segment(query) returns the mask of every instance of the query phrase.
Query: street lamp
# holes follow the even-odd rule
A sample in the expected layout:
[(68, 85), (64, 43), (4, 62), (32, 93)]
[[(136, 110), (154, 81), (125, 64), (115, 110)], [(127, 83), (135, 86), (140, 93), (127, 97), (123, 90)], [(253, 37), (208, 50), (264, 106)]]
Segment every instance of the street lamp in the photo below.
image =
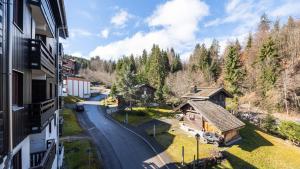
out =
[(200, 136), (198, 132), (195, 136), (197, 143), (197, 163), (196, 163), (198, 167), (199, 155), (199, 142)]

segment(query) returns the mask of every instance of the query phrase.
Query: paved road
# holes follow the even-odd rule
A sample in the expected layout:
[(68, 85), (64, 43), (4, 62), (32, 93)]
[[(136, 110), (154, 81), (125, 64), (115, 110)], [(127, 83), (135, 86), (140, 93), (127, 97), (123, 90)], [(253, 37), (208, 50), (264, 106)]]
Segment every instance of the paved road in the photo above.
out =
[(93, 98), (89, 101), (84, 102), (85, 112), (79, 114), (79, 121), (88, 131), (101, 153), (105, 169), (125, 169), (164, 168), (164, 169), (175, 168), (172, 165), (167, 167), (165, 162), (159, 158), (150, 146), (148, 145), (139, 137), (112, 120), (105, 115), (105, 110), (98, 105), (100, 99), (104, 98), (104, 96), (100, 96)]

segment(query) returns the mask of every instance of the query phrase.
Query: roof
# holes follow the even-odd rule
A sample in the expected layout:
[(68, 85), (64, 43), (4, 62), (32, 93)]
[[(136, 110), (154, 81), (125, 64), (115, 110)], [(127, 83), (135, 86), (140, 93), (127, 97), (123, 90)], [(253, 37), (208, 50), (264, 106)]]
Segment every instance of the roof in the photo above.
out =
[(60, 37), (64, 38), (64, 39), (68, 37), (69, 36), (68, 29), (67, 21), (66, 16), (64, 0), (51, 0), (50, 3), (52, 7), (53, 13), (58, 25), (59, 29), (59, 33)]
[(186, 104), (180, 106), (182, 107), (188, 104), (191, 106), (199, 113), (209, 122), (219, 129), (222, 132), (230, 131), (231, 130), (241, 128), (245, 126), (245, 124), (237, 118), (222, 107), (208, 100), (202, 101), (189, 100)]
[(182, 96), (183, 98), (200, 99), (208, 99), (218, 93), (222, 92), (226, 94), (228, 98), (229, 97), (232, 98), (233, 96), (227, 91), (222, 87), (216, 88), (209, 87), (205, 88), (201, 87), (203, 88), (195, 88), (195, 93), (191, 92), (186, 94), (183, 96)]
[(157, 90), (155, 88), (147, 84), (138, 84), (140, 85), (136, 85), (135, 88), (147, 87), (152, 89), (155, 90)]

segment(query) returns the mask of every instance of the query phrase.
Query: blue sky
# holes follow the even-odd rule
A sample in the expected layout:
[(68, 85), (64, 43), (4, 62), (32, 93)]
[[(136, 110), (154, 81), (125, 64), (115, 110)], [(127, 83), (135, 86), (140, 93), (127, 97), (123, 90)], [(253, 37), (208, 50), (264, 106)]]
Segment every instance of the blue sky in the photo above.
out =
[(288, 16), (292, 16), (297, 19), (300, 18), (300, 1), (296, 0), (209, 0), (84, 0), (65, 0), (69, 32), (71, 37), (63, 41), (66, 54), (70, 54), (81, 57), (89, 58), (95, 56), (99, 56), (104, 59), (117, 59), (124, 55), (140, 55), (143, 49), (151, 50), (152, 44), (159, 44), (163, 49), (174, 47), (176, 52), (181, 54), (182, 59), (186, 59), (191, 53), (196, 43), (206, 43), (208, 46), (214, 38), (219, 40), (222, 50), (228, 41), (238, 38), (242, 43), (250, 31), (255, 31), (258, 22), (260, 17), (265, 11), (272, 21), (279, 17), (282, 24), (285, 23)]

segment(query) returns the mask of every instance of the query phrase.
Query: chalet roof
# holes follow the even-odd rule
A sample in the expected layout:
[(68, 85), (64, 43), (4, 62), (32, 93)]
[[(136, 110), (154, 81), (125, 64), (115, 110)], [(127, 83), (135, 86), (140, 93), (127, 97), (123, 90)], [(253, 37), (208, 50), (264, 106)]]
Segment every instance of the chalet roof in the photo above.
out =
[(147, 84), (138, 84), (140, 85), (136, 85), (135, 88), (147, 87), (152, 89), (155, 90), (157, 90), (155, 88)]
[(209, 87), (205, 88), (201, 87), (203, 88), (195, 88), (195, 91), (193, 92), (188, 93), (181, 97), (184, 97), (182, 98), (199, 99), (208, 99), (218, 93), (222, 92), (226, 94), (228, 98), (229, 97), (232, 98), (233, 96), (222, 87), (216, 88)]
[(205, 119), (216, 127), (222, 132), (230, 131), (231, 130), (235, 129), (242, 128), (245, 124), (222, 107), (208, 100), (202, 101), (189, 100), (186, 104), (180, 106), (182, 107), (188, 104), (194, 108), (196, 112), (202, 115)]

